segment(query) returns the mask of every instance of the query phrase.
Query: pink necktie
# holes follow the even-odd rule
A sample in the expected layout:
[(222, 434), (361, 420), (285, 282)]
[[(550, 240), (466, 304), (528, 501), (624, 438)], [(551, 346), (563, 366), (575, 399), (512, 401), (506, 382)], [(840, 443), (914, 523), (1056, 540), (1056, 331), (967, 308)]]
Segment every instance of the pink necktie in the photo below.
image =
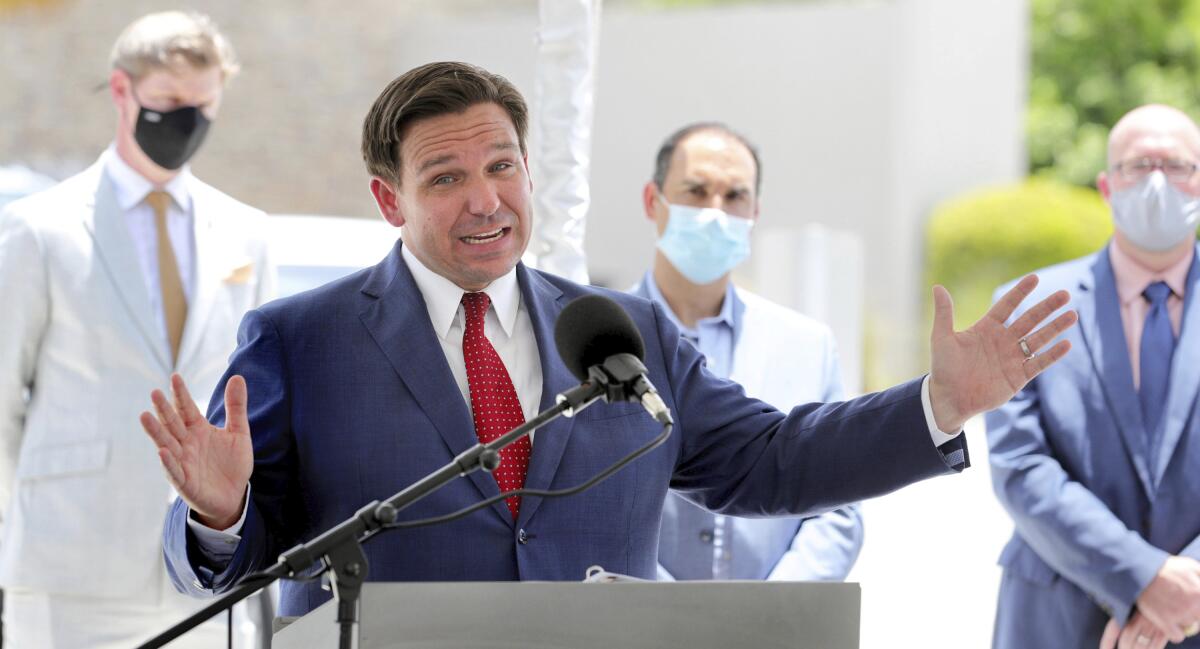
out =
[[(466, 324), (463, 339), (463, 350), (469, 386), (474, 424), (480, 442), (485, 443), (492, 441), (525, 422), (521, 406), (511, 379), (501, 359), (484, 333), (485, 316), (490, 305), (490, 298), (484, 293), (464, 293), (462, 302), (466, 316)], [(530, 441), (527, 435), (500, 451), (501, 464), (493, 474), (502, 492), (520, 488), (524, 485), (531, 449)], [(515, 520), (519, 512), (520, 496), (514, 496), (505, 500)]]

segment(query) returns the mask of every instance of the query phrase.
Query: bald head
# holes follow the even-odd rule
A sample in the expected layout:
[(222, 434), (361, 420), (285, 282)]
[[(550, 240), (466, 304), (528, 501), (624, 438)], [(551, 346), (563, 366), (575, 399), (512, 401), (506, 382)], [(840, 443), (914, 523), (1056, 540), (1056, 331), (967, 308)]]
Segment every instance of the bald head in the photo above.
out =
[[(1172, 161), (1195, 164), (1200, 162), (1200, 129), (1188, 115), (1173, 107), (1157, 104), (1149, 104), (1134, 109), (1122, 117), (1109, 133), (1107, 169), (1098, 174), (1096, 185), (1107, 201), (1114, 192), (1131, 187), (1139, 182), (1139, 177), (1113, 171), (1120, 165), (1127, 165), (1145, 158), (1160, 164)], [(1171, 180), (1176, 187), (1192, 196), (1200, 196), (1200, 173), (1193, 173), (1190, 178)]]
[(1110, 132), (1108, 144), (1108, 160), (1109, 166), (1130, 158), (1153, 157), (1175, 157), (1194, 160), (1200, 157), (1200, 130), (1192, 119), (1180, 110), (1162, 104), (1151, 104), (1136, 108), (1122, 117)]

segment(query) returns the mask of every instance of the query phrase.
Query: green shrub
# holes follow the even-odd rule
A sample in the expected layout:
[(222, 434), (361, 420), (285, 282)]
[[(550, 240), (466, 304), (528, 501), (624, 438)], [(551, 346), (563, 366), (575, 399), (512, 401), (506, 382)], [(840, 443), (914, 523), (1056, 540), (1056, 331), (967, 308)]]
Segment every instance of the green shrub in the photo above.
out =
[(1046, 180), (1029, 180), (1016, 185), (974, 191), (949, 200), (935, 208), (927, 226), (926, 249), (926, 283), (944, 284), (954, 298), (956, 327), (960, 329), (976, 321), (990, 306), (992, 293), (1001, 284), (1036, 269), (1083, 256), (1101, 248), (1112, 234), (1111, 214), (1102, 197), (1094, 190)]
[(1097, 171), (1106, 165), (1106, 139), (1108, 131), (1125, 112), (1144, 103), (1166, 103), (1197, 117), (1200, 110), (1200, 0), (1033, 0), (1029, 3), (1031, 62), (1026, 128), (1031, 174), (1090, 187)]

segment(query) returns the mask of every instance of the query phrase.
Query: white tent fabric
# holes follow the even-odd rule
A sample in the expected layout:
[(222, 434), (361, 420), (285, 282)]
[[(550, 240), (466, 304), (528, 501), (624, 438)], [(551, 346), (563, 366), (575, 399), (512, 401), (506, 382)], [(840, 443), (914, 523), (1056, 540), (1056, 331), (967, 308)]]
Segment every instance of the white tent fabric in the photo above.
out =
[(540, 0), (537, 40), (536, 75), (533, 96), (534, 121), (532, 125), (534, 200), (534, 230), (524, 259), (527, 264), (581, 283), (588, 283), (584, 244), (586, 215), (590, 205), (590, 173), (595, 90), (595, 76), (601, 7), (601, 0)]

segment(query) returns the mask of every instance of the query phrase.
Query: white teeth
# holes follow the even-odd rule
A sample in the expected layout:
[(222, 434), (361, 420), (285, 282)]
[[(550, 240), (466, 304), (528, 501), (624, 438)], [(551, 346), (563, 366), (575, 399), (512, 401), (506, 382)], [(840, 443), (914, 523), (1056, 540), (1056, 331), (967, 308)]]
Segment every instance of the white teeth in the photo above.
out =
[(485, 243), (496, 240), (503, 235), (504, 229), (503, 227), (492, 232), (482, 234), (463, 237), (462, 240), (469, 244), (478, 244)]

